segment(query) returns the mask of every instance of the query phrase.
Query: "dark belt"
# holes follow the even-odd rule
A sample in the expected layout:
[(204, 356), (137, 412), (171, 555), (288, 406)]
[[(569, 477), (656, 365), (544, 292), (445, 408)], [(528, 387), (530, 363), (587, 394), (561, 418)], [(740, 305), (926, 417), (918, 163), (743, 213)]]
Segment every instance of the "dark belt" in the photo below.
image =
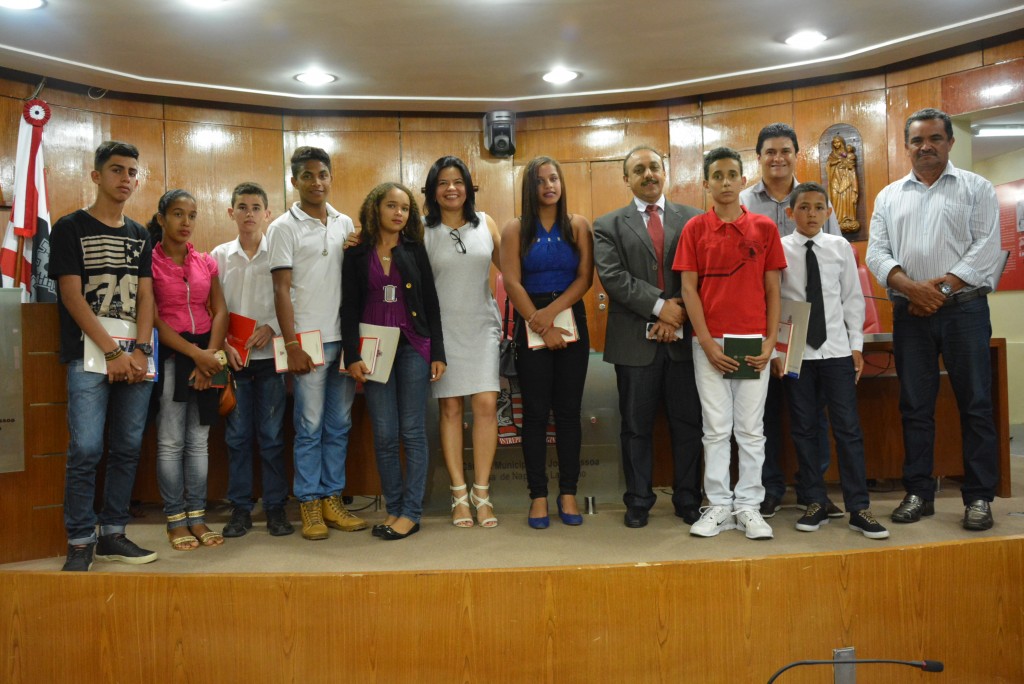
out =
[(990, 291), (990, 289), (986, 287), (981, 287), (966, 292), (962, 292), (954, 294), (947, 298), (943, 304), (943, 307), (955, 304), (961, 304), (987, 295)]

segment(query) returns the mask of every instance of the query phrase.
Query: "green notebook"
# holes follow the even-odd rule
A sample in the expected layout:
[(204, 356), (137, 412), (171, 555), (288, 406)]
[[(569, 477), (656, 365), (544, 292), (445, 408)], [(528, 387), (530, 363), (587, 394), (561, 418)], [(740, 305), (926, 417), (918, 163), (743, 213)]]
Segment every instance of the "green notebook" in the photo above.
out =
[(758, 379), (761, 374), (745, 361), (745, 356), (760, 356), (763, 338), (759, 335), (723, 335), (723, 347), (724, 353), (738, 362), (740, 366), (737, 371), (722, 375), (726, 379)]

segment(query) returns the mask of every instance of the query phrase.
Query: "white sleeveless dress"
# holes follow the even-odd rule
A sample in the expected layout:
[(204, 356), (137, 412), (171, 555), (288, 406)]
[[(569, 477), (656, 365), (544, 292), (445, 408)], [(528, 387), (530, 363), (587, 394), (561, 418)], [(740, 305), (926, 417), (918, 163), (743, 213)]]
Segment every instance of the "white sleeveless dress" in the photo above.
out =
[(434, 276), (440, 307), (447, 364), (446, 372), (439, 381), (431, 384), (433, 398), (458, 397), (486, 391), (499, 391), (498, 359), (501, 332), (498, 308), (489, 286), (489, 271), (494, 243), (483, 212), (477, 212), (480, 224), (475, 227), (468, 223), (458, 228), (458, 233), (466, 249), (465, 255), (457, 251), (457, 243), (450, 235), (453, 228), (442, 224), (425, 228), (425, 244)]

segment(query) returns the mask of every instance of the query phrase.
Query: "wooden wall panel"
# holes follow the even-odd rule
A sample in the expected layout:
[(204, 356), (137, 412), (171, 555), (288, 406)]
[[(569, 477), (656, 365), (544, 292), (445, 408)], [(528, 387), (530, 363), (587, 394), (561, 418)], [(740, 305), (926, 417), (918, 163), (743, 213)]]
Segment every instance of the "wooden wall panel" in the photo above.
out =
[(428, 171), (436, 160), (445, 155), (454, 155), (466, 162), (473, 177), (473, 182), (478, 188), (476, 199), (477, 209), (490, 215), (500, 228), (506, 221), (519, 214), (519, 206), (513, 204), (512, 173), (512, 158), (496, 158), (482, 148), (482, 138), (479, 132), (461, 131), (446, 132), (402, 132), (402, 182), (415, 192), (422, 209), (424, 198), (420, 191), (424, 187)]
[(698, 116), (702, 114), (701, 98), (683, 98), (685, 99), (676, 100), (671, 103), (668, 108), (668, 116), (670, 120)]
[(942, 96), (941, 79), (937, 78), (902, 86), (889, 88), (887, 92), (887, 137), (889, 153), (889, 166), (888, 173), (890, 182), (906, 175), (912, 169), (904, 144), (904, 126), (907, 118), (916, 111), (924, 108), (941, 106)]
[[(730, 110), (719, 114), (706, 114), (703, 118), (703, 138), (705, 151), (721, 146), (730, 147), (739, 151), (751, 151), (755, 149), (758, 134), (765, 125), (776, 122), (792, 123), (794, 105), (790, 103)], [(744, 158), (744, 172), (751, 178), (751, 173)]]
[[(296, 148), (303, 145), (312, 145), (324, 148), (332, 158), (333, 179), (329, 202), (333, 207), (352, 218), (357, 225), (359, 210), (365, 197), (373, 187), (382, 182), (401, 179), (401, 153), (400, 134), (396, 131), (340, 131), (332, 132), (286, 131), (284, 135), (285, 179), (291, 178), (287, 162)], [(297, 193), (288, 183), (287, 205), (297, 200)]]
[[(1024, 539), (1010, 537), (866, 551), (743, 559), (574, 568), (341, 574), (168, 575), (94, 572), (71, 577), (52, 573), (7, 572), (0, 584), (0, 677), (12, 684), (46, 681), (319, 681), (341, 671), (353, 682), (516, 682), (597, 681), (764, 682), (785, 663), (804, 658), (829, 658), (834, 647), (855, 646), (860, 657), (943, 660), (949, 684), (1024, 680), (1024, 589), (1018, 579), (1024, 566)], [(860, 665), (858, 671), (865, 682), (907, 682), (906, 668)], [(824, 667), (799, 669), (785, 675), (786, 682), (809, 684), (829, 678)], [(985, 629), (962, 630), (964, 613), (984, 616)], [(338, 605), (355, 629), (323, 629), (337, 617)], [(396, 623), (413, 636), (393, 646)], [(112, 644), (132, 643), (111, 658)]]
[(705, 205), (705, 192), (703, 188), (703, 167), (704, 141), (701, 119), (697, 117), (674, 119), (669, 122), (669, 188), (666, 195), (673, 201), (703, 209)]
[[(702, 109), (705, 116), (729, 111), (760, 108), (784, 104), (792, 102), (793, 96), (792, 90), (788, 88), (773, 88), (757, 92), (747, 92), (736, 94), (717, 94), (708, 96), (703, 99)], [(785, 121), (789, 119), (773, 119)]]
[(1017, 40), (1005, 44), (988, 47), (983, 50), (983, 62), (985, 65), (994, 64), (1015, 59), (1024, 58), (1024, 40)]
[(885, 89), (885, 75), (877, 74), (858, 78), (845, 79), (809, 86), (794, 88), (793, 93), (794, 102), (849, 94), (859, 92)]
[(942, 79), (942, 110), (951, 115), (962, 114), (1020, 102), (1024, 99), (1024, 60), (1016, 60), (947, 76)]
[[(227, 215), (233, 188), (242, 181), (254, 181), (262, 185), (268, 195), (268, 205), (274, 217), (286, 210), (285, 193), (280, 174), (284, 156), (281, 132), (261, 128), (166, 121), (167, 188), (184, 188), (196, 198), (198, 214), (191, 241), (198, 251), (206, 252), (236, 237), (238, 229)], [(149, 214), (157, 210), (155, 202)]]
[(544, 113), (523, 115), (517, 119), (517, 129), (527, 131), (587, 127), (598, 127), (629, 123), (666, 121), (668, 117), (668, 107), (664, 105), (654, 105), (646, 106), (640, 105), (628, 106), (613, 108), (600, 108), (592, 110), (558, 113)]
[(977, 68), (983, 65), (981, 51), (973, 51), (968, 53), (913, 66), (905, 69), (889, 71), (886, 75), (886, 86), (890, 88)]
[(203, 104), (169, 103), (164, 106), (163, 118), (167, 121), (175, 121), (268, 129), (281, 132), (283, 123), (281, 113), (274, 113), (250, 110), (207, 106)]
[(383, 114), (377, 115), (369, 114), (347, 115), (337, 114), (333, 115), (320, 113), (296, 114), (285, 113), (283, 117), (283, 130), (288, 131), (294, 131), (310, 133), (325, 132), (375, 132), (385, 131), (396, 132), (400, 130), (399, 123), (399, 116), (392, 114)]
[(654, 122), (620, 123), (611, 125), (522, 131), (517, 133), (516, 165), (524, 164), (534, 157), (544, 155), (552, 157), (562, 162), (573, 161), (622, 159), (629, 150), (640, 144), (652, 145), (657, 149), (668, 149), (667, 129), (664, 121)]
[(474, 115), (470, 116), (440, 115), (432, 116), (427, 114), (407, 115), (402, 115), (399, 121), (400, 129), (403, 133), (412, 132), (466, 132), (475, 133), (480, 140), (481, 146), (483, 139), (483, 117)]

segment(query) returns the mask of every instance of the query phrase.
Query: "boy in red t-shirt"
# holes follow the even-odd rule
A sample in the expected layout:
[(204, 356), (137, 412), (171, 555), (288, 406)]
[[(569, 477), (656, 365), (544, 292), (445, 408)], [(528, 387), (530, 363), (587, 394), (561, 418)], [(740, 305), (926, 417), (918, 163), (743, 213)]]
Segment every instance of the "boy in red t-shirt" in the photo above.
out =
[[(689, 531), (694, 536), (711, 537), (726, 529), (740, 528), (750, 539), (770, 539), (774, 533), (758, 512), (765, 493), (760, 477), (764, 458), (763, 413), (769, 375), (767, 367), (775, 347), (780, 311), (780, 269), (787, 267), (777, 227), (770, 218), (749, 212), (739, 203), (739, 193), (746, 183), (739, 153), (723, 146), (710, 151), (704, 158), (704, 187), (711, 193), (712, 209), (686, 223), (672, 268), (682, 272), (683, 301), (695, 334), (693, 341), (696, 382), (702, 405), (705, 460), (704, 488), (710, 504)], [(723, 353), (722, 340), (725, 335), (758, 335), (762, 338), (759, 355), (745, 357), (743, 362), (758, 371), (758, 379), (725, 379), (724, 374), (738, 370), (741, 363)], [(734, 492), (730, 486), (730, 435), (734, 433), (739, 449), (739, 475)]]

